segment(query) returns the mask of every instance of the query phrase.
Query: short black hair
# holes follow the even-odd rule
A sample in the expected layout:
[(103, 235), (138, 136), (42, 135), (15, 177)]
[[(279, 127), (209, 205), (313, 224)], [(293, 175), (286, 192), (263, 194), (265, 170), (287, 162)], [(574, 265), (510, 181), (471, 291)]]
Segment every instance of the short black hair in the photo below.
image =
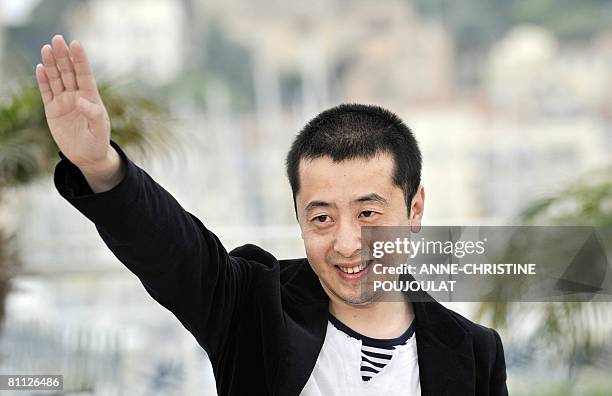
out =
[(369, 159), (380, 153), (390, 153), (394, 161), (393, 182), (403, 190), (409, 213), (411, 202), (420, 184), (421, 176), (422, 157), (416, 140), (412, 132), (397, 115), (379, 106), (359, 104), (342, 104), (324, 111), (308, 122), (296, 137), (286, 158), (287, 175), (292, 189), (295, 213), (297, 218), (296, 196), (300, 190), (299, 165), (301, 159), (315, 159), (328, 156), (335, 162), (359, 158)]

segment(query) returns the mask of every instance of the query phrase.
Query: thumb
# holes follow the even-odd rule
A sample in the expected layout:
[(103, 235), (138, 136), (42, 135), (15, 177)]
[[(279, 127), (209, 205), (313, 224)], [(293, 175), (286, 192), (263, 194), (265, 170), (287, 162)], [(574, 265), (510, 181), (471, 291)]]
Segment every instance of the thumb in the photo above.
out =
[(96, 103), (90, 101), (82, 97), (80, 97), (77, 102), (77, 110), (88, 120), (93, 132), (101, 132), (106, 129), (107, 121), (103, 105)]

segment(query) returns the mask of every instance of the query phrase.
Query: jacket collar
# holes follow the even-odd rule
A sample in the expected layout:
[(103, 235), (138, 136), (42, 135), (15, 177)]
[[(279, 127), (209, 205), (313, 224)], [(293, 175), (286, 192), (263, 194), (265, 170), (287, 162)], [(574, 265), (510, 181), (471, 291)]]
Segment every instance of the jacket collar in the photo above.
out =
[[(454, 318), (450, 311), (424, 293), (414, 299), (413, 306), (415, 317), (415, 330), (417, 345), (421, 392), (422, 396), (451, 393), (455, 395), (471, 394), (475, 393), (475, 372), (472, 337)], [(311, 268), (307, 260), (304, 259), (297, 263), (298, 268), (283, 285), (283, 305), (285, 309), (286, 342), (287, 350), (280, 368), (276, 386), (280, 395), (298, 395), (306, 383), (315, 365), (326, 335), (329, 299), (322, 287), (318, 278)]]

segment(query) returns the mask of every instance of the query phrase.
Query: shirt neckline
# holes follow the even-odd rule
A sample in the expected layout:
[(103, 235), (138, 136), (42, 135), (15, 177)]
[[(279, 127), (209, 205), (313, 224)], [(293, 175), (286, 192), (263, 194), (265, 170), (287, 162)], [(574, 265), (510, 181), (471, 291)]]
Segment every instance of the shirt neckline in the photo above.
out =
[(350, 328), (339, 320), (330, 312), (328, 318), (331, 323), (339, 330), (343, 332), (349, 336), (358, 340), (361, 340), (363, 345), (377, 347), (386, 348), (398, 346), (406, 343), (406, 341), (410, 339), (414, 333), (415, 329), (415, 324), (413, 320), (407, 330), (401, 335), (399, 337), (387, 339), (372, 338), (359, 333)]

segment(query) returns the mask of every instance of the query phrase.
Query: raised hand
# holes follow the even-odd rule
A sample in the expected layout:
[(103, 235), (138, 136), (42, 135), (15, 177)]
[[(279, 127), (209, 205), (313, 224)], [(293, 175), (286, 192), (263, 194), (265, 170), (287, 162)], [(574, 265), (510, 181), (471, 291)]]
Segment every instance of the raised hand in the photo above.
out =
[(44, 45), (41, 50), (43, 64), (36, 65), (36, 77), (43, 101), (47, 121), (53, 138), (64, 155), (81, 170), (94, 190), (104, 190), (110, 188), (120, 180), (120, 159), (117, 153), (110, 145), (110, 133), (111, 129), (109, 117), (100, 97), (90, 64), (82, 47), (78, 41), (72, 41), (69, 48), (61, 35), (57, 35), (52, 38), (51, 44)]

